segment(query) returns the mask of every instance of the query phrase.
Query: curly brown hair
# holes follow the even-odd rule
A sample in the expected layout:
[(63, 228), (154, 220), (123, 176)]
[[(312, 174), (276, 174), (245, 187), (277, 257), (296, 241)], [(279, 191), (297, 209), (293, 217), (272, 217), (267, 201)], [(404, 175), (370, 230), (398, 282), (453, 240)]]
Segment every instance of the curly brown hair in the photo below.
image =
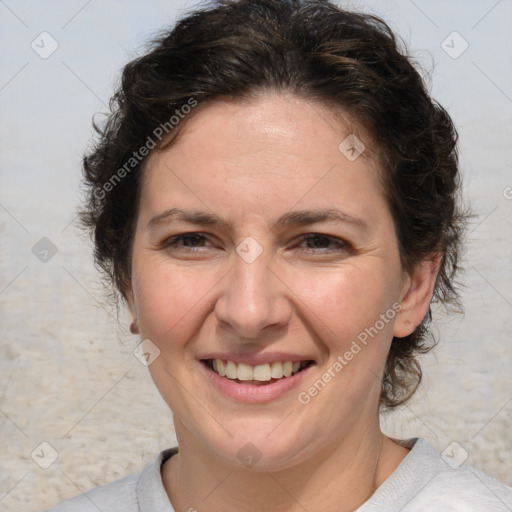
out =
[[(245, 99), (263, 91), (286, 91), (305, 99), (312, 99), (349, 115), (369, 134), (378, 150), (387, 200), (393, 217), (403, 268), (409, 272), (419, 263), (437, 251), (442, 255), (432, 301), (459, 306), (458, 294), (454, 282), (465, 218), (459, 203), (460, 182), (457, 153), (457, 133), (447, 112), (430, 97), (415, 65), (386, 23), (376, 16), (343, 10), (325, 0), (220, 0), (192, 13), (153, 40), (145, 54), (124, 66), (121, 85), (111, 100), (107, 120), (101, 128), (94, 122), (99, 139), (83, 161), (87, 200), (81, 211), (82, 225), (93, 232), (96, 262), (120, 298), (126, 300), (131, 276), (131, 247), (138, 211), (141, 177), (148, 152), (136, 152), (139, 148), (168, 145), (186, 123), (181, 114), (189, 104), (210, 102), (222, 97)], [(429, 328), (431, 309), (426, 317), (410, 336), (393, 340), (387, 361), (382, 386), (381, 405), (389, 409), (410, 399), (422, 379), (417, 356), (431, 349), (436, 342)], [(165, 127), (166, 137), (157, 137), (158, 127)], [(179, 114), (180, 122), (176, 127), (168, 121)]]

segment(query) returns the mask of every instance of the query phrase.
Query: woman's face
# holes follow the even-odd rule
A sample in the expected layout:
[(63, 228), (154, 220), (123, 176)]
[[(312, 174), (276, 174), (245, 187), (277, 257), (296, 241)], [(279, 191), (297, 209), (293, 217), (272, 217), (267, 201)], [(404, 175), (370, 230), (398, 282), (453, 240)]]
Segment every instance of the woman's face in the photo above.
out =
[[(143, 181), (139, 216), (134, 239), (130, 306), (151, 354), (159, 356), (150, 364), (150, 372), (162, 396), (173, 411), (178, 440), (202, 445), (202, 450), (229, 463), (241, 464), (247, 454), (265, 468), (290, 466), (338, 443), (342, 438), (378, 428), (378, 406), (382, 375), (392, 336), (402, 329), (400, 303), (411, 281), (402, 271), (393, 224), (377, 175), (379, 170), (366, 149), (359, 158), (348, 142), (339, 147), (351, 132), (323, 106), (285, 95), (268, 94), (250, 102), (220, 101), (197, 108), (176, 145), (149, 157)], [(283, 377), (264, 383), (273, 373), (291, 366), (284, 362), (314, 361), (293, 377)], [(228, 361), (230, 375), (251, 381), (237, 381), (218, 375), (208, 365), (213, 358)]]

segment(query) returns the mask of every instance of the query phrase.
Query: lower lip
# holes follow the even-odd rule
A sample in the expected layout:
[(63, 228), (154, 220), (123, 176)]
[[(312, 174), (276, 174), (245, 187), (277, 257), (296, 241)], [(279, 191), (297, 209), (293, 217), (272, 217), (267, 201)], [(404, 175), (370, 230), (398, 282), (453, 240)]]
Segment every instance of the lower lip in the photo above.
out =
[(279, 397), (284, 395), (301, 384), (304, 379), (315, 364), (312, 364), (303, 370), (290, 377), (284, 377), (271, 383), (259, 385), (240, 383), (219, 375), (202, 362), (199, 362), (206, 375), (218, 390), (231, 398), (243, 403), (262, 403), (269, 402)]

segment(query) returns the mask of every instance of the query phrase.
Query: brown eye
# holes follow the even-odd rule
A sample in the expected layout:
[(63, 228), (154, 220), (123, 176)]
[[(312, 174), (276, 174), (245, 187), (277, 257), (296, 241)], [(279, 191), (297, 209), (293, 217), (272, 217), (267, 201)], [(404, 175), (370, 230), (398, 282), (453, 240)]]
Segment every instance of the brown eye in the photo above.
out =
[(302, 237), (302, 241), (306, 244), (306, 249), (316, 250), (320, 252), (327, 252), (344, 250), (348, 250), (349, 247), (347, 243), (337, 238), (321, 234), (307, 234)]
[(179, 250), (180, 248), (191, 249), (199, 248), (204, 247), (204, 243), (207, 241), (207, 237), (201, 234), (197, 233), (188, 233), (175, 236), (168, 239), (163, 243), (163, 247), (167, 249), (174, 250)]

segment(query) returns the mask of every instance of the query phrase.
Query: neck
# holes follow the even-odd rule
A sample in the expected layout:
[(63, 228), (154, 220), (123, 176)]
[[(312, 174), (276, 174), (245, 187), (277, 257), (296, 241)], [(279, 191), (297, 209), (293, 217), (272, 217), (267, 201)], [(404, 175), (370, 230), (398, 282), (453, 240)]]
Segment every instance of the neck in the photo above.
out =
[[(326, 445), (313, 456), (286, 470), (268, 471), (230, 465), (214, 456), (204, 446), (187, 442), (187, 436), (178, 436), (180, 452), (168, 460), (162, 471), (164, 485), (176, 512), (187, 512), (206, 509), (212, 512), (231, 510), (254, 512), (272, 510), (276, 512), (307, 511), (311, 512), (322, 511), (348, 512), (355, 510), (364, 503), (396, 468), (408, 451), (384, 436), (378, 428), (369, 431), (364, 435), (350, 435), (332, 445)], [(176, 424), (177, 434), (182, 425)]]

